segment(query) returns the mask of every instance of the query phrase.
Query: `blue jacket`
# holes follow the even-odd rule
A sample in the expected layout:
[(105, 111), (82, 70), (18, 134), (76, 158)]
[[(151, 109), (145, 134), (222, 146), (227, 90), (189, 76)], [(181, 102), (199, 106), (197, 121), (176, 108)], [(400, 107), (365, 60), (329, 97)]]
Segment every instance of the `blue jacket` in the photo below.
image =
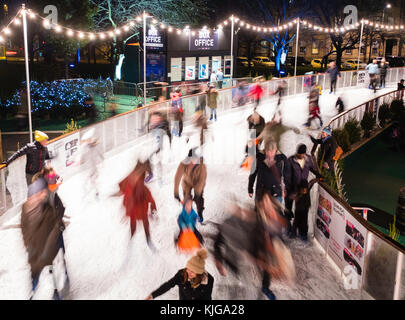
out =
[(193, 230), (193, 232), (196, 228), (196, 224), (198, 216), (194, 209), (191, 209), (191, 212), (188, 214), (186, 211), (184, 206), (183, 205), (183, 209), (178, 218), (178, 224), (180, 229), (183, 230), (186, 228), (189, 228)]
[(368, 65), (367, 65), (366, 69), (368, 70), (369, 74), (378, 74), (379, 68), (378, 69), (378, 64), (374, 64), (372, 63)]

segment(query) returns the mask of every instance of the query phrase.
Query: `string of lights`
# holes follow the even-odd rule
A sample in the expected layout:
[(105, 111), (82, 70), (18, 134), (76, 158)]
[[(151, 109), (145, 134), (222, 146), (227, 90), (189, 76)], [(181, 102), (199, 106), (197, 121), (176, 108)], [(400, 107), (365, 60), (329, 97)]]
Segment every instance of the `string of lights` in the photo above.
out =
[[(202, 28), (193, 30), (188, 25), (183, 28), (178, 28), (165, 23), (146, 13), (146, 17), (151, 19), (152, 26), (156, 28), (165, 29), (170, 33), (175, 32), (178, 34), (190, 34), (194, 35), (201, 30), (220, 30), (228, 26), (233, 22), (235, 26), (259, 33), (275, 33), (295, 27), (298, 22), (302, 26), (315, 32), (332, 33), (343, 33), (358, 29), (361, 25), (361, 23), (370, 28), (390, 31), (395, 30), (404, 30), (404, 25), (387, 25), (374, 23), (364, 19), (352, 25), (343, 27), (323, 27), (305, 20), (296, 18), (279, 26), (260, 26), (246, 22), (236, 17), (232, 16), (225, 20), (215, 28), (211, 29), (206, 26)], [(86, 39), (91, 41), (98, 40), (103, 40), (129, 33), (132, 29), (141, 25), (143, 20), (143, 14), (139, 15), (134, 19), (119, 27), (105, 31), (97, 32), (82, 31), (56, 24), (51, 24), (50, 20), (34, 12), (30, 9), (25, 9), (32, 21), (36, 19), (42, 21), (42, 25), (46, 28), (52, 30), (58, 34), (64, 34), (69, 37), (77, 37), (80, 39)], [(0, 42), (4, 42), (5, 38), (11, 35), (10, 25), (21, 25), (21, 14), (24, 9), (20, 9), (16, 15), (5, 28), (0, 31)]]
[(20, 19), (21, 9), (20, 9), (15, 16), (4, 28), (0, 30), (0, 43), (3, 43), (7, 37), (11, 35), (12, 33), (10, 26), (14, 25), (18, 26), (22, 24), (22, 23)]
[(305, 27), (312, 30), (320, 32), (329, 33), (342, 33), (353, 30), (361, 26), (359, 22), (348, 27), (333, 28), (329, 27), (323, 27), (312, 23), (305, 20), (301, 20), (297, 18), (278, 26), (260, 26), (251, 24), (240, 19), (236, 17), (231, 16), (230, 18), (226, 20), (221, 24), (218, 25), (218, 28), (222, 28), (229, 25), (230, 20), (232, 24), (232, 18), (234, 23), (241, 28), (262, 33), (273, 33), (281, 31), (286, 30), (295, 26), (298, 22)]

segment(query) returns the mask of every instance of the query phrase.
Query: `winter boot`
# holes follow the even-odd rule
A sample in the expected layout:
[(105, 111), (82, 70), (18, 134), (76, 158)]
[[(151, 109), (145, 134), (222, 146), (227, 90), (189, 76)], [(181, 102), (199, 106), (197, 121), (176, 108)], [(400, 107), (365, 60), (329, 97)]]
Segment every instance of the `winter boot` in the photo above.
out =
[(213, 119), (212, 113), (209, 120), (210, 121), (214, 120)]
[(263, 287), (262, 290), (262, 292), (266, 295), (269, 300), (276, 300), (276, 297), (272, 291), (268, 288)]
[(148, 246), (151, 250), (151, 251), (155, 253), (156, 251), (157, 253), (157, 250), (155, 246), (153, 244), (150, 239), (147, 239), (147, 242)]

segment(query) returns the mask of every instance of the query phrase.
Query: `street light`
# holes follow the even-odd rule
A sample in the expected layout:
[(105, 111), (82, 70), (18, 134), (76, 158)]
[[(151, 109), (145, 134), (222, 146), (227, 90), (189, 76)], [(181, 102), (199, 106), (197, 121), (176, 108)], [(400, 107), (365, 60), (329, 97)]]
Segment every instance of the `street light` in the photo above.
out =
[(391, 8), (391, 4), (386, 4), (386, 5), (383, 10), (382, 20), (382, 24), (384, 24), (384, 20), (385, 10), (386, 8), (389, 9)]

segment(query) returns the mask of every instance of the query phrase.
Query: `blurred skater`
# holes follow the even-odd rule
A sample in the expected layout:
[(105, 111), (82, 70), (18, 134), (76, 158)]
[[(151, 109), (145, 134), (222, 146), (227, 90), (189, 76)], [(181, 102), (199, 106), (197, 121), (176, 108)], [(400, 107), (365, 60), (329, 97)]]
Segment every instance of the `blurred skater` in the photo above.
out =
[[(65, 252), (64, 242), (62, 233), (65, 228), (63, 218), (65, 209), (61, 201), (56, 192), (50, 192), (48, 185), (42, 171), (33, 177), (33, 182), (29, 185), (27, 199), (22, 208), (21, 219), (21, 228), (24, 244), (28, 253), (28, 261), (31, 267), (32, 289), (33, 292), (31, 298), (32, 299), (36, 290), (41, 272), (45, 266), (51, 266), (49, 272), (53, 274), (54, 286), (54, 299), (58, 301), (61, 297), (57, 289), (52, 267), (53, 261), (61, 248), (64, 255)], [(64, 261), (65, 273), (68, 281), (66, 265)]]
[(264, 93), (261, 83), (263, 81), (263, 77), (259, 77), (255, 79), (255, 83), (249, 92), (247, 96), (252, 96), (254, 101), (254, 108), (256, 108), (258, 107), (260, 103)]
[(311, 125), (312, 121), (318, 118), (320, 122), (320, 129), (323, 125), (323, 121), (320, 115), (319, 100), (319, 90), (316, 86), (316, 83), (312, 88), (309, 95), (309, 116), (308, 120), (305, 124), (305, 126), (309, 128)]
[(126, 212), (126, 216), (130, 218), (131, 236), (132, 237), (136, 230), (136, 225), (138, 221), (142, 221), (148, 245), (154, 251), (154, 247), (151, 241), (150, 236), (148, 215), (149, 211), (149, 205), (150, 203), (152, 215), (156, 214), (156, 205), (151, 193), (144, 183), (146, 172), (151, 173), (151, 168), (148, 160), (145, 162), (138, 161), (135, 168), (124, 180), (119, 183), (119, 189), (120, 187), (119, 195), (124, 195), (123, 202)]
[(172, 131), (173, 135), (181, 137), (183, 130), (183, 110), (181, 92), (181, 90), (178, 86), (175, 91), (175, 92), (170, 93), (171, 101), (171, 115), (172, 127), (173, 127)]
[(179, 195), (179, 187), (180, 181), (182, 184), (183, 195), (184, 199), (191, 196), (192, 189), (194, 191), (194, 201), (196, 202), (199, 219), (199, 223), (203, 223), (204, 200), (203, 195), (206, 182), (207, 174), (207, 170), (206, 166), (203, 161), (203, 157), (199, 155), (190, 153), (187, 158), (180, 163), (177, 169), (175, 177), (174, 188), (174, 198), (181, 202)]

